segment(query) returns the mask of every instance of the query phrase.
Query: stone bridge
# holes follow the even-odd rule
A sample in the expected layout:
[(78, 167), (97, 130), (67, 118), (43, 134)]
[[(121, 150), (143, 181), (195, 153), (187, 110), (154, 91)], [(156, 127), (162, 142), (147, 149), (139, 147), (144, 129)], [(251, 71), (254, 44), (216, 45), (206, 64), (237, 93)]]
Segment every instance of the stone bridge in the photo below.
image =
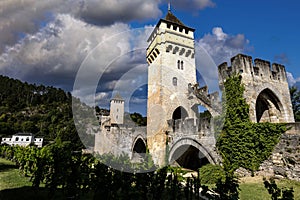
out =
[(167, 155), (168, 155), (168, 160), (171, 165), (175, 165), (190, 169), (196, 170), (201, 166), (207, 164), (207, 163), (216, 164), (220, 163), (220, 158), (216, 151), (216, 138), (215, 138), (213, 122), (211, 119), (205, 118), (199, 119), (179, 119), (175, 121), (171, 120), (168, 121), (169, 127), (169, 131), (167, 135), (168, 147), (169, 151)]

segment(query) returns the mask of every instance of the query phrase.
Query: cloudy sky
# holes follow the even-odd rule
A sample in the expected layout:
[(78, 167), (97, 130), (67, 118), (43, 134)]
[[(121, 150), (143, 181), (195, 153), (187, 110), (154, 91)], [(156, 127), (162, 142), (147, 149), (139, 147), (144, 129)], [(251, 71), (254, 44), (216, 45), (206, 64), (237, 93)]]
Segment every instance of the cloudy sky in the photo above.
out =
[[(102, 107), (107, 107), (109, 100), (114, 93), (119, 92), (131, 102), (126, 105), (128, 111), (137, 111), (145, 114), (147, 71), (147, 65), (145, 61), (146, 40), (159, 19), (165, 17), (167, 10), (167, 0), (49, 0), (45, 1), (27, 0), (0, 0), (0, 74), (32, 83), (49, 85), (59, 87), (70, 92), (90, 105), (94, 105), (94, 100)], [(256, 0), (248, 1), (232, 0), (228, 1), (214, 0), (172, 0), (172, 12), (187, 25), (196, 29), (195, 38), (197, 68), (206, 83), (214, 91), (217, 87), (216, 72), (218, 64), (228, 60), (237, 53), (242, 53), (286, 65), (291, 86), (300, 80), (300, 60), (298, 47), (300, 43), (300, 11), (300, 4), (297, 0), (283, 1), (279, 0), (267, 1), (260, 1)]]

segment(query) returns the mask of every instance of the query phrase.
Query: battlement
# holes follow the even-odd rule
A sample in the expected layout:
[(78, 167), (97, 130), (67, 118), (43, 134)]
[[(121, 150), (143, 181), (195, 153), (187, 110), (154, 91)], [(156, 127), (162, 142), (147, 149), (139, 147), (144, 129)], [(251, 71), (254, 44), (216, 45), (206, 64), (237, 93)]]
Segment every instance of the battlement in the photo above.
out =
[(186, 119), (168, 120), (168, 125), (170, 130), (172, 130), (171, 133), (178, 133), (184, 135), (189, 135), (192, 133), (194, 133), (199, 136), (206, 136), (211, 134), (211, 126), (210, 119), (208, 118), (202, 118), (196, 119), (192, 118), (188, 118)]
[(240, 74), (244, 77), (245, 76), (250, 76), (254, 79), (261, 79), (263, 80), (270, 81), (287, 82), (286, 73), (285, 67), (283, 65), (275, 63), (272, 64), (268, 61), (256, 58), (253, 63), (252, 57), (246, 55), (240, 54), (237, 55), (231, 58), (231, 66), (228, 66), (227, 62), (223, 63), (222, 64), (218, 66), (219, 76), (220, 81), (222, 82), (232, 75), (235, 74)]
[(209, 93), (208, 86), (206, 85), (202, 87), (200, 87), (198, 83), (193, 85), (191, 84), (189, 84), (189, 92), (194, 94), (195, 95), (204, 102), (208, 104), (209, 106), (218, 104), (220, 99), (219, 98), (219, 93), (216, 91), (212, 93)]

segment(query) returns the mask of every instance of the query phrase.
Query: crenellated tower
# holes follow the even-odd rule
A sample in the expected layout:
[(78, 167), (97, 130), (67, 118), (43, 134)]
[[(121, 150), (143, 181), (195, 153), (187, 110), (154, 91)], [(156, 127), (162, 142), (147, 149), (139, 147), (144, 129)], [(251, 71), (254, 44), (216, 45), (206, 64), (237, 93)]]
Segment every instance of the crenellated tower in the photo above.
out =
[(165, 156), (166, 138), (168, 127), (167, 120), (174, 119), (196, 118), (197, 110), (193, 108), (194, 102), (188, 99), (188, 84), (196, 84), (196, 71), (195, 60), (194, 37), (194, 29), (183, 24), (183, 23), (169, 10), (165, 18), (160, 20), (154, 29), (148, 40), (149, 45), (147, 49), (147, 61), (149, 65), (148, 70), (148, 94), (147, 117), (147, 142), (149, 150), (153, 157), (155, 163), (159, 165), (163, 164)]
[(244, 84), (245, 88), (244, 96), (247, 102), (250, 106), (250, 117), (253, 122), (272, 122), (274, 123), (285, 122), (289, 123), (294, 122), (294, 118), (287, 79), (285, 68), (283, 65), (274, 63), (272, 64), (268, 61), (259, 59), (255, 59), (253, 64), (251, 56), (239, 54), (231, 59), (231, 67), (226, 63), (221, 64), (218, 68), (219, 72), (219, 82), (221, 89), (223, 86), (223, 82), (230, 76), (234, 74), (240, 74), (242, 77), (242, 83)]

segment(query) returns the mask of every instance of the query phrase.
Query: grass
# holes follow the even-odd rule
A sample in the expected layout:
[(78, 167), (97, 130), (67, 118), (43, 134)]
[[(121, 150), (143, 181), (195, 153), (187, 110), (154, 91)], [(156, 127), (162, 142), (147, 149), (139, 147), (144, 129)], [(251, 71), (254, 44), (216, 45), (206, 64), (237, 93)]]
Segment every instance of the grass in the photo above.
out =
[[(48, 192), (44, 187), (40, 187), (38, 191), (32, 189), (31, 186), (30, 178), (22, 176), (19, 171), (13, 162), (0, 158), (0, 199), (10, 200), (19, 199), (24, 199), (22, 200), (31, 199), (49, 199)], [(263, 184), (262, 177), (248, 177), (240, 180), (240, 200), (271, 200), (270, 196), (265, 188)], [(280, 180), (282, 181), (277, 181), (277, 185), (281, 188), (286, 187), (293, 187), (294, 191), (295, 200), (300, 198), (300, 182), (293, 181), (287, 180)], [(52, 199), (63, 199), (61, 190), (52, 197)], [(83, 199), (91, 199), (91, 197), (84, 196), (86, 197)]]
[(17, 188), (25, 186), (32, 186), (29, 180), (31, 179), (22, 175), (21, 175), (19, 170), (13, 162), (0, 158), (0, 191), (7, 189), (13, 188)]
[[(240, 190), (241, 188), (240, 195), (240, 199), (243, 200), (270, 200), (271, 198), (264, 186), (263, 181), (263, 177), (249, 177), (245, 179), (241, 179)], [(278, 181), (278, 179), (276, 182), (278, 187), (281, 188), (290, 188), (292, 187), (294, 191), (294, 199), (300, 199), (300, 182), (289, 180), (282, 180)]]
[(31, 185), (30, 178), (22, 175), (19, 170), (13, 162), (0, 158), (0, 199), (11, 200), (17, 200), (22, 199), (26, 200), (33, 199), (47, 199), (48, 192), (47, 192), (45, 188), (40, 188), (39, 191), (34, 191), (31, 187)]

